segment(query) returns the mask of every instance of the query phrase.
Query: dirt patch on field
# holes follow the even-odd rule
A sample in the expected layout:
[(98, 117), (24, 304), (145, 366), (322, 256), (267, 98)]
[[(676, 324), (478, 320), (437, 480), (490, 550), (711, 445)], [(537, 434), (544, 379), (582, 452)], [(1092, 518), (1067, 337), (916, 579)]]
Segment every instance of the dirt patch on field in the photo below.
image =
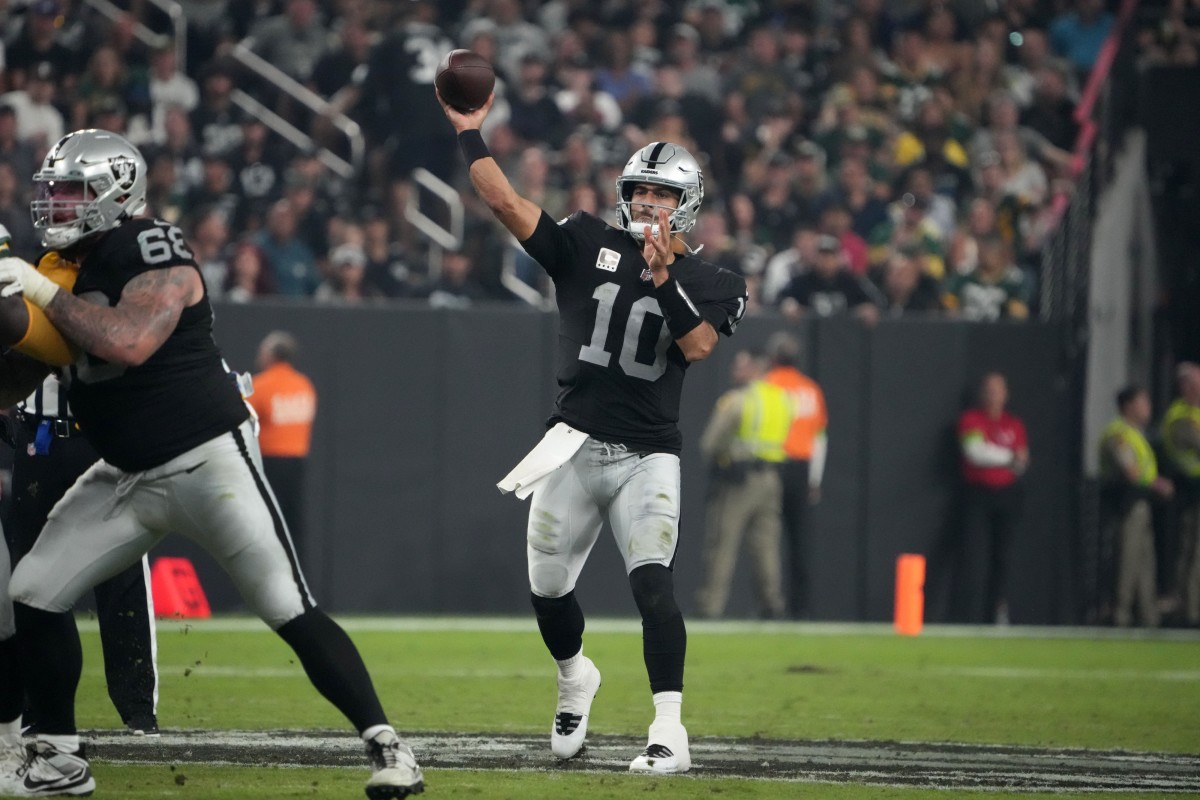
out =
[[(1143, 753), (893, 742), (796, 741), (756, 739), (697, 738), (690, 743), (695, 777), (732, 777), (767, 780), (886, 785), (948, 789), (959, 788), (1038, 792), (1083, 791), (1200, 793), (1200, 756)], [(205, 763), (311, 766), (365, 766), (360, 740), (344, 731), (195, 731), (167, 733), (152, 739), (110, 731), (89, 732), (84, 734), (94, 758), (119, 763)], [(569, 762), (559, 762), (549, 754), (548, 736), (439, 734), (424, 733), (407, 736), (423, 766), (434, 769), (465, 769), (624, 771), (645, 742), (639, 737), (591, 736), (585, 753)]]

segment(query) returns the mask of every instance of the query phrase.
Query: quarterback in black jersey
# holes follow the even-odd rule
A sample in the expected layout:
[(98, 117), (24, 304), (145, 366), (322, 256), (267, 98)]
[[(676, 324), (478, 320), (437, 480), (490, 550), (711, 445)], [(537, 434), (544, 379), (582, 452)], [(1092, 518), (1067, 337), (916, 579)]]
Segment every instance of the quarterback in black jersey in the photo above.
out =
[(532, 601), (544, 642), (558, 664), (558, 701), (551, 731), (551, 752), (562, 760), (574, 757), (584, 745), (591, 705), (602, 679), (594, 663), (582, 654), (583, 615), (574, 593), (575, 583), (605, 521), (614, 532), (643, 622), (644, 656), (655, 708), (646, 748), (629, 764), (632, 772), (685, 773), (691, 766), (687, 735), (681, 717), (686, 630), (674, 596), (672, 569), (678, 537), (680, 436), (677, 425), (683, 377), (690, 363), (708, 357), (721, 333), (731, 335), (745, 310), (746, 290), (743, 278), (697, 258), (678, 237), (693, 227), (704, 194), (700, 165), (681, 145), (656, 141), (633, 154), (617, 181), (617, 228), (581, 211), (557, 223), (535, 204), (517, 194), (487, 150), (479, 130), (494, 97), (479, 110), (465, 114), (441, 103), (457, 133), (476, 193), (553, 280), (559, 314), (558, 397), (546, 436), (499, 485), (501, 489), (532, 499), (526, 538)]
[[(84, 591), (136, 561), (171, 530), (181, 532), (204, 546), (230, 575), (248, 605), (293, 648), (314, 686), (352, 722), (363, 738), (374, 771), (365, 788), (369, 798), (400, 798), (423, 791), (423, 778), (411, 752), (388, 723), (363, 661), (348, 635), (315, 605), (300, 569), (291, 539), (265, 478), (252, 419), (234, 380), (228, 375), (212, 335), (213, 314), (200, 271), (179, 228), (162, 220), (135, 217), (145, 205), (147, 166), (140, 152), (122, 137), (103, 130), (81, 130), (67, 135), (50, 150), (34, 179), (38, 193), (30, 208), (44, 244), (80, 266), (72, 291), (66, 290), (18, 258), (0, 259), (0, 298), (22, 293), (81, 354), (68, 371), (69, 399), (81, 431), (102, 456), (56, 505), (38, 541), (13, 571), (10, 587), (32, 703), (39, 710), (37, 744), (30, 757), (12, 775), (0, 775), (0, 795), (9, 781), (21, 795), (90, 794), (95, 785), (75, 727), (74, 702), (81, 669), (78, 641), (70, 654), (54, 646), (64, 617)], [(31, 389), (20, 385), (19, 355), (5, 354), (0, 387), (3, 393)]]

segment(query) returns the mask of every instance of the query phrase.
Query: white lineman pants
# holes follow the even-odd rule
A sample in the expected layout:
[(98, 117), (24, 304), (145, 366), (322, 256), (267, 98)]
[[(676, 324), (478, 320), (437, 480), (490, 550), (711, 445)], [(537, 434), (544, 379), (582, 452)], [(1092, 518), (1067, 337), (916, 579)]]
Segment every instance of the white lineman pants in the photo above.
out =
[(550, 474), (534, 489), (527, 531), (527, 546), (530, 586), (535, 595), (551, 598), (561, 597), (573, 590), (604, 522), (609, 523), (624, 560), (627, 573), (647, 564), (671, 565), (678, 542), (680, 479), (679, 458), (673, 454), (657, 453), (641, 455), (615, 445), (589, 438), (567, 463)]
[(128, 474), (101, 460), (91, 467), (54, 507), (36, 544), (14, 571), (11, 584), (12, 599), (51, 612), (67, 612), (86, 591), (137, 561), (169, 532), (179, 532), (203, 546), (231, 576), (245, 602), (274, 630), (315, 605), (302, 575), (290, 536), (265, 478), (258, 446), (249, 419), (235, 430), (219, 436), (154, 469)]

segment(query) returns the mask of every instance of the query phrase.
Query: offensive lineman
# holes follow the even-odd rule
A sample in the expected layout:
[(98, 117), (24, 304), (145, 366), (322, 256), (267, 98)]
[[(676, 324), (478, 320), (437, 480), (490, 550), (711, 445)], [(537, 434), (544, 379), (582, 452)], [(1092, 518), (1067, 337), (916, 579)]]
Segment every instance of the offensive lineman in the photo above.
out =
[(541, 208), (517, 194), (487, 150), (479, 131), (495, 95), (481, 109), (463, 114), (442, 101), (442, 107), (456, 131), (475, 191), (553, 280), (560, 317), (559, 396), (544, 440), (498, 485), (522, 498), (533, 494), (527, 532), (527, 552), (532, 601), (543, 640), (558, 665), (559, 695), (551, 735), (551, 751), (562, 760), (574, 757), (584, 745), (591, 704), (601, 682), (600, 672), (582, 652), (583, 615), (574, 593), (576, 581), (605, 520), (609, 523), (622, 553), (634, 598), (642, 616), (644, 653), (656, 715), (649, 729), (647, 747), (631, 762), (631, 772), (684, 773), (691, 767), (687, 733), (680, 719), (687, 631), (674, 597), (672, 569), (677, 544), (680, 491), (678, 411), (683, 378), (689, 363), (709, 356), (721, 332), (730, 336), (745, 310), (746, 286), (741, 277), (691, 256), (676, 235), (692, 228), (704, 194), (699, 164), (683, 147), (663, 141), (647, 145), (631, 158), (617, 181), (619, 229), (581, 211), (556, 224)]
[[(134, 217), (145, 205), (147, 166), (140, 152), (122, 137), (99, 129), (69, 133), (51, 149), (34, 179), (38, 192), (31, 209), (43, 243), (81, 266), (72, 291), (66, 291), (19, 258), (0, 259), (0, 298), (21, 293), (84, 353), (70, 368), (69, 399), (79, 426), (101, 456), (58, 504), (34, 547), (13, 571), (10, 589), (32, 681), (27, 689), (40, 713), (36, 745), (21, 768), (0, 779), (0, 791), (25, 796), (90, 794), (96, 787), (75, 727), (74, 701), (81, 670), (81, 652), (56, 649), (63, 617), (83, 592), (136, 561), (170, 530), (178, 530), (204, 545), (230, 575), (246, 602), (296, 653), (314, 687), (349, 719), (363, 738), (374, 771), (365, 788), (369, 798), (401, 798), (423, 791), (423, 777), (410, 750), (388, 723), (361, 656), (346, 633), (316, 606), (298, 565), (290, 537), (266, 481), (249, 414), (212, 338), (212, 311), (198, 267), (179, 229), (163, 220)], [(0, 363), (0, 389), (31, 391), (49, 369), (30, 368), (31, 360), (10, 352)]]

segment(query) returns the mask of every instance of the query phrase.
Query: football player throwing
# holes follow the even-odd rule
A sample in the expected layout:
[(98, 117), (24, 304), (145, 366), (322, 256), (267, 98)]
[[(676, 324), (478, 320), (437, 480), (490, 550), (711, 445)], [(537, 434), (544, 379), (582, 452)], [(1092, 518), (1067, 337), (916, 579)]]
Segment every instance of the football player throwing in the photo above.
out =
[(655, 709), (645, 749), (630, 762), (632, 772), (685, 773), (691, 766), (687, 735), (681, 719), (686, 630), (675, 599), (672, 570), (678, 538), (681, 436), (677, 424), (683, 379), (689, 364), (710, 355), (720, 334), (732, 334), (746, 307), (745, 280), (696, 257), (679, 236), (692, 229), (703, 198), (703, 179), (697, 159), (676, 143), (654, 142), (634, 153), (617, 180), (617, 227), (583, 211), (556, 222), (534, 203), (517, 194), (485, 146), (479, 129), (491, 106), (491, 99), (479, 110), (465, 114), (441, 103), (457, 133), (475, 191), (552, 279), (559, 313), (558, 397), (546, 436), (499, 485), (501, 489), (532, 497), (527, 530), (528, 573), (534, 610), (543, 640), (558, 665), (558, 700), (551, 732), (551, 752), (562, 760), (574, 757), (584, 745), (591, 705), (601, 682), (600, 672), (582, 650), (584, 616), (574, 594), (577, 579), (605, 521), (611, 526), (643, 624), (644, 657)]

